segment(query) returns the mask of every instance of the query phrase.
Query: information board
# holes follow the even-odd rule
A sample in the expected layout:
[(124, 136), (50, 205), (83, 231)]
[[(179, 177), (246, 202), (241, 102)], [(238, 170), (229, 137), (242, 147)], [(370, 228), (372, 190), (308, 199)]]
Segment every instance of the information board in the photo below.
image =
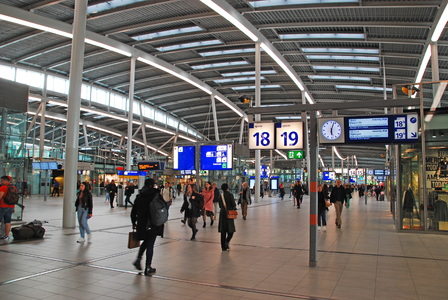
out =
[(361, 176), (364, 175), (364, 170), (362, 169), (357, 169), (357, 176)]
[(40, 169), (40, 163), (38, 162), (33, 162), (32, 165), (33, 169), (38, 170)]
[(411, 114), (407, 115), (393, 115), (371, 116), (345, 117), (346, 143), (366, 143), (364, 142), (374, 143), (395, 144), (412, 143), (418, 141), (418, 118), (417, 114)]
[(386, 170), (383, 170), (375, 169), (373, 173), (374, 176), (384, 176), (385, 172), (384, 171)]
[(43, 170), (48, 170), (49, 168), (48, 162), (41, 162), (40, 164), (40, 168)]
[(274, 191), (278, 190), (278, 178), (271, 178), (270, 181), (270, 190), (274, 190)]
[(143, 162), (138, 162), (138, 169), (142, 171), (151, 170), (159, 170), (161, 169), (160, 162), (158, 161), (141, 161)]
[(357, 169), (350, 169), (349, 171), (349, 175), (352, 176), (356, 176), (356, 173)]
[(231, 170), (233, 162), (233, 151), (232, 144), (226, 144), (222, 145), (201, 145), (200, 166), (200, 170)]
[(264, 149), (273, 150), (275, 147), (275, 123), (269, 122), (258, 122), (256, 123), (249, 123), (249, 133), (248, 137), (249, 141), (249, 150), (260, 150)]
[(195, 170), (195, 146), (175, 146), (174, 149), (174, 170)]
[(57, 170), (58, 168), (57, 162), (50, 162), (48, 163), (49, 169), (50, 170)]
[(323, 180), (326, 181), (330, 181), (335, 180), (335, 172), (323, 172)]
[(303, 149), (303, 122), (284, 122), (280, 123), (275, 123), (276, 133), (276, 149), (292, 150), (293, 149)]

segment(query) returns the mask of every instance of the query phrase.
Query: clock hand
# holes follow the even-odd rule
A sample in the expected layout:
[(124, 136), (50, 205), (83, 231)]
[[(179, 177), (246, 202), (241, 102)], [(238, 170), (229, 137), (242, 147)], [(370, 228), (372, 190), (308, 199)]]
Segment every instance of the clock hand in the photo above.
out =
[(330, 131), (330, 134), (333, 135), (333, 128), (335, 123), (333, 121), (333, 124)]

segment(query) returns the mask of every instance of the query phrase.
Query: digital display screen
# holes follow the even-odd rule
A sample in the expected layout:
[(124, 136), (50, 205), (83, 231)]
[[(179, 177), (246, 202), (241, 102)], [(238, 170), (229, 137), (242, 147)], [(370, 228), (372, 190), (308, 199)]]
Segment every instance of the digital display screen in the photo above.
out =
[(352, 177), (350, 177), (350, 183), (356, 183), (356, 179)]
[(174, 149), (174, 170), (194, 170), (195, 168), (195, 146), (175, 146)]
[(41, 162), (40, 164), (40, 168), (43, 170), (48, 170), (49, 168), (48, 162)]
[(270, 189), (273, 190), (278, 190), (278, 179), (276, 178), (272, 178), (270, 182)]
[(374, 175), (377, 176), (384, 176), (385, 174), (385, 170), (374, 170)]
[(385, 170), (384, 171), (384, 175), (386, 176), (390, 176), (390, 171), (391, 170), (387, 169)]
[(324, 181), (328, 181), (335, 180), (335, 172), (323, 172), (323, 179)]
[(375, 117), (368, 116), (364, 117), (345, 117), (346, 127), (346, 140), (348, 143), (353, 142), (383, 142), (387, 143), (391, 142), (390, 119), (388, 116), (383, 116)]
[(250, 179), (249, 181), (249, 185), (250, 189), (253, 189), (255, 184), (255, 179)]
[(200, 168), (202, 170), (231, 170), (233, 161), (232, 144), (226, 144), (224, 145), (201, 145)]
[(37, 170), (41, 169), (40, 165), (41, 164), (37, 162), (33, 162), (32, 165), (33, 169)]
[(58, 168), (57, 162), (49, 162), (48, 165), (50, 170), (57, 170)]
[(148, 161), (146, 162), (139, 162), (138, 165), (138, 169), (142, 171), (149, 170), (160, 170), (160, 162), (156, 161)]

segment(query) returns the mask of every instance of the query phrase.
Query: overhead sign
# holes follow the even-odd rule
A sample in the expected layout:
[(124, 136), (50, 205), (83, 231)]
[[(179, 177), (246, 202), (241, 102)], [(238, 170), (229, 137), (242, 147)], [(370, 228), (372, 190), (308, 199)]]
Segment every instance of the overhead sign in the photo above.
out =
[(292, 150), (288, 151), (288, 159), (303, 159), (304, 157), (303, 150)]
[(386, 176), (390, 176), (390, 171), (391, 170), (387, 169), (385, 170), (384, 171), (384, 175)]
[(318, 126), (319, 144), (336, 144), (345, 143), (345, 128), (344, 117), (336, 117), (332, 118), (322, 118), (318, 119)]
[(158, 161), (141, 161), (143, 162), (138, 162), (138, 168), (140, 171), (153, 170), (160, 170), (160, 162)]
[(373, 172), (374, 174), (372, 175), (377, 176), (384, 176), (385, 174), (385, 170), (381, 170), (377, 169)]
[(282, 149), (286, 150), (291, 149), (303, 149), (303, 122), (285, 122), (281, 123), (275, 123), (276, 131), (276, 149)]
[(349, 175), (352, 176), (356, 176), (356, 169), (350, 169), (349, 171)]
[(345, 117), (346, 139), (346, 143), (363, 143), (367, 142), (372, 143), (398, 144), (414, 142), (418, 142), (418, 118), (417, 114), (411, 114), (407, 115), (392, 115), (370, 116)]
[(176, 170), (195, 170), (195, 146), (175, 146), (174, 149), (174, 165), (173, 169)]
[(364, 170), (362, 169), (357, 169), (357, 176), (361, 176), (364, 175)]
[(336, 176), (335, 178), (335, 172), (323, 172), (323, 180), (326, 181), (330, 181), (335, 180)]
[(224, 145), (201, 145), (201, 153), (200, 158), (201, 170), (231, 170), (233, 161), (233, 149), (232, 144), (226, 144)]
[(249, 137), (248, 135), (249, 143), (249, 150), (261, 150), (266, 149), (271, 150), (275, 149), (275, 123), (269, 122), (258, 122), (256, 123), (249, 123)]

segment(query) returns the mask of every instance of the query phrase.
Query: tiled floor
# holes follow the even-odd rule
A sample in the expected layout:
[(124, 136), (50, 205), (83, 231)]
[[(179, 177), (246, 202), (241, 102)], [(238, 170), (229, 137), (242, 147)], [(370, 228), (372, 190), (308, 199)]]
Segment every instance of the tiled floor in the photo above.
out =
[(203, 229), (201, 219), (196, 241), (190, 241), (191, 230), (180, 222), (180, 198), (176, 199), (170, 210), (170, 219), (165, 228), (165, 238), (157, 240), (153, 265), (158, 271), (153, 277), (139, 276), (132, 264), (138, 249), (127, 250), (127, 234), (131, 230), (129, 217), (130, 209), (116, 208), (111, 210), (101, 197), (95, 198), (94, 215), (89, 224), (93, 234), (93, 243), (77, 244), (78, 229), (62, 229), (62, 198), (50, 198), (45, 203), (40, 196), (25, 200), (24, 221), (36, 219), (47, 220), (44, 240), (0, 242), (0, 299), (194, 299), (405, 299), (448, 299), (448, 236), (419, 234), (397, 233), (393, 225), (388, 202), (369, 201), (368, 205), (354, 197), (350, 209), (344, 209), (342, 230), (334, 227), (334, 208), (328, 214), (328, 232), (318, 232), (318, 268), (308, 268), (309, 222), (309, 198), (305, 197), (301, 210), (295, 209), (290, 199), (266, 198), (250, 207), (247, 221), (236, 220), (236, 232), (231, 244), (231, 251), (221, 252), (217, 225)]

